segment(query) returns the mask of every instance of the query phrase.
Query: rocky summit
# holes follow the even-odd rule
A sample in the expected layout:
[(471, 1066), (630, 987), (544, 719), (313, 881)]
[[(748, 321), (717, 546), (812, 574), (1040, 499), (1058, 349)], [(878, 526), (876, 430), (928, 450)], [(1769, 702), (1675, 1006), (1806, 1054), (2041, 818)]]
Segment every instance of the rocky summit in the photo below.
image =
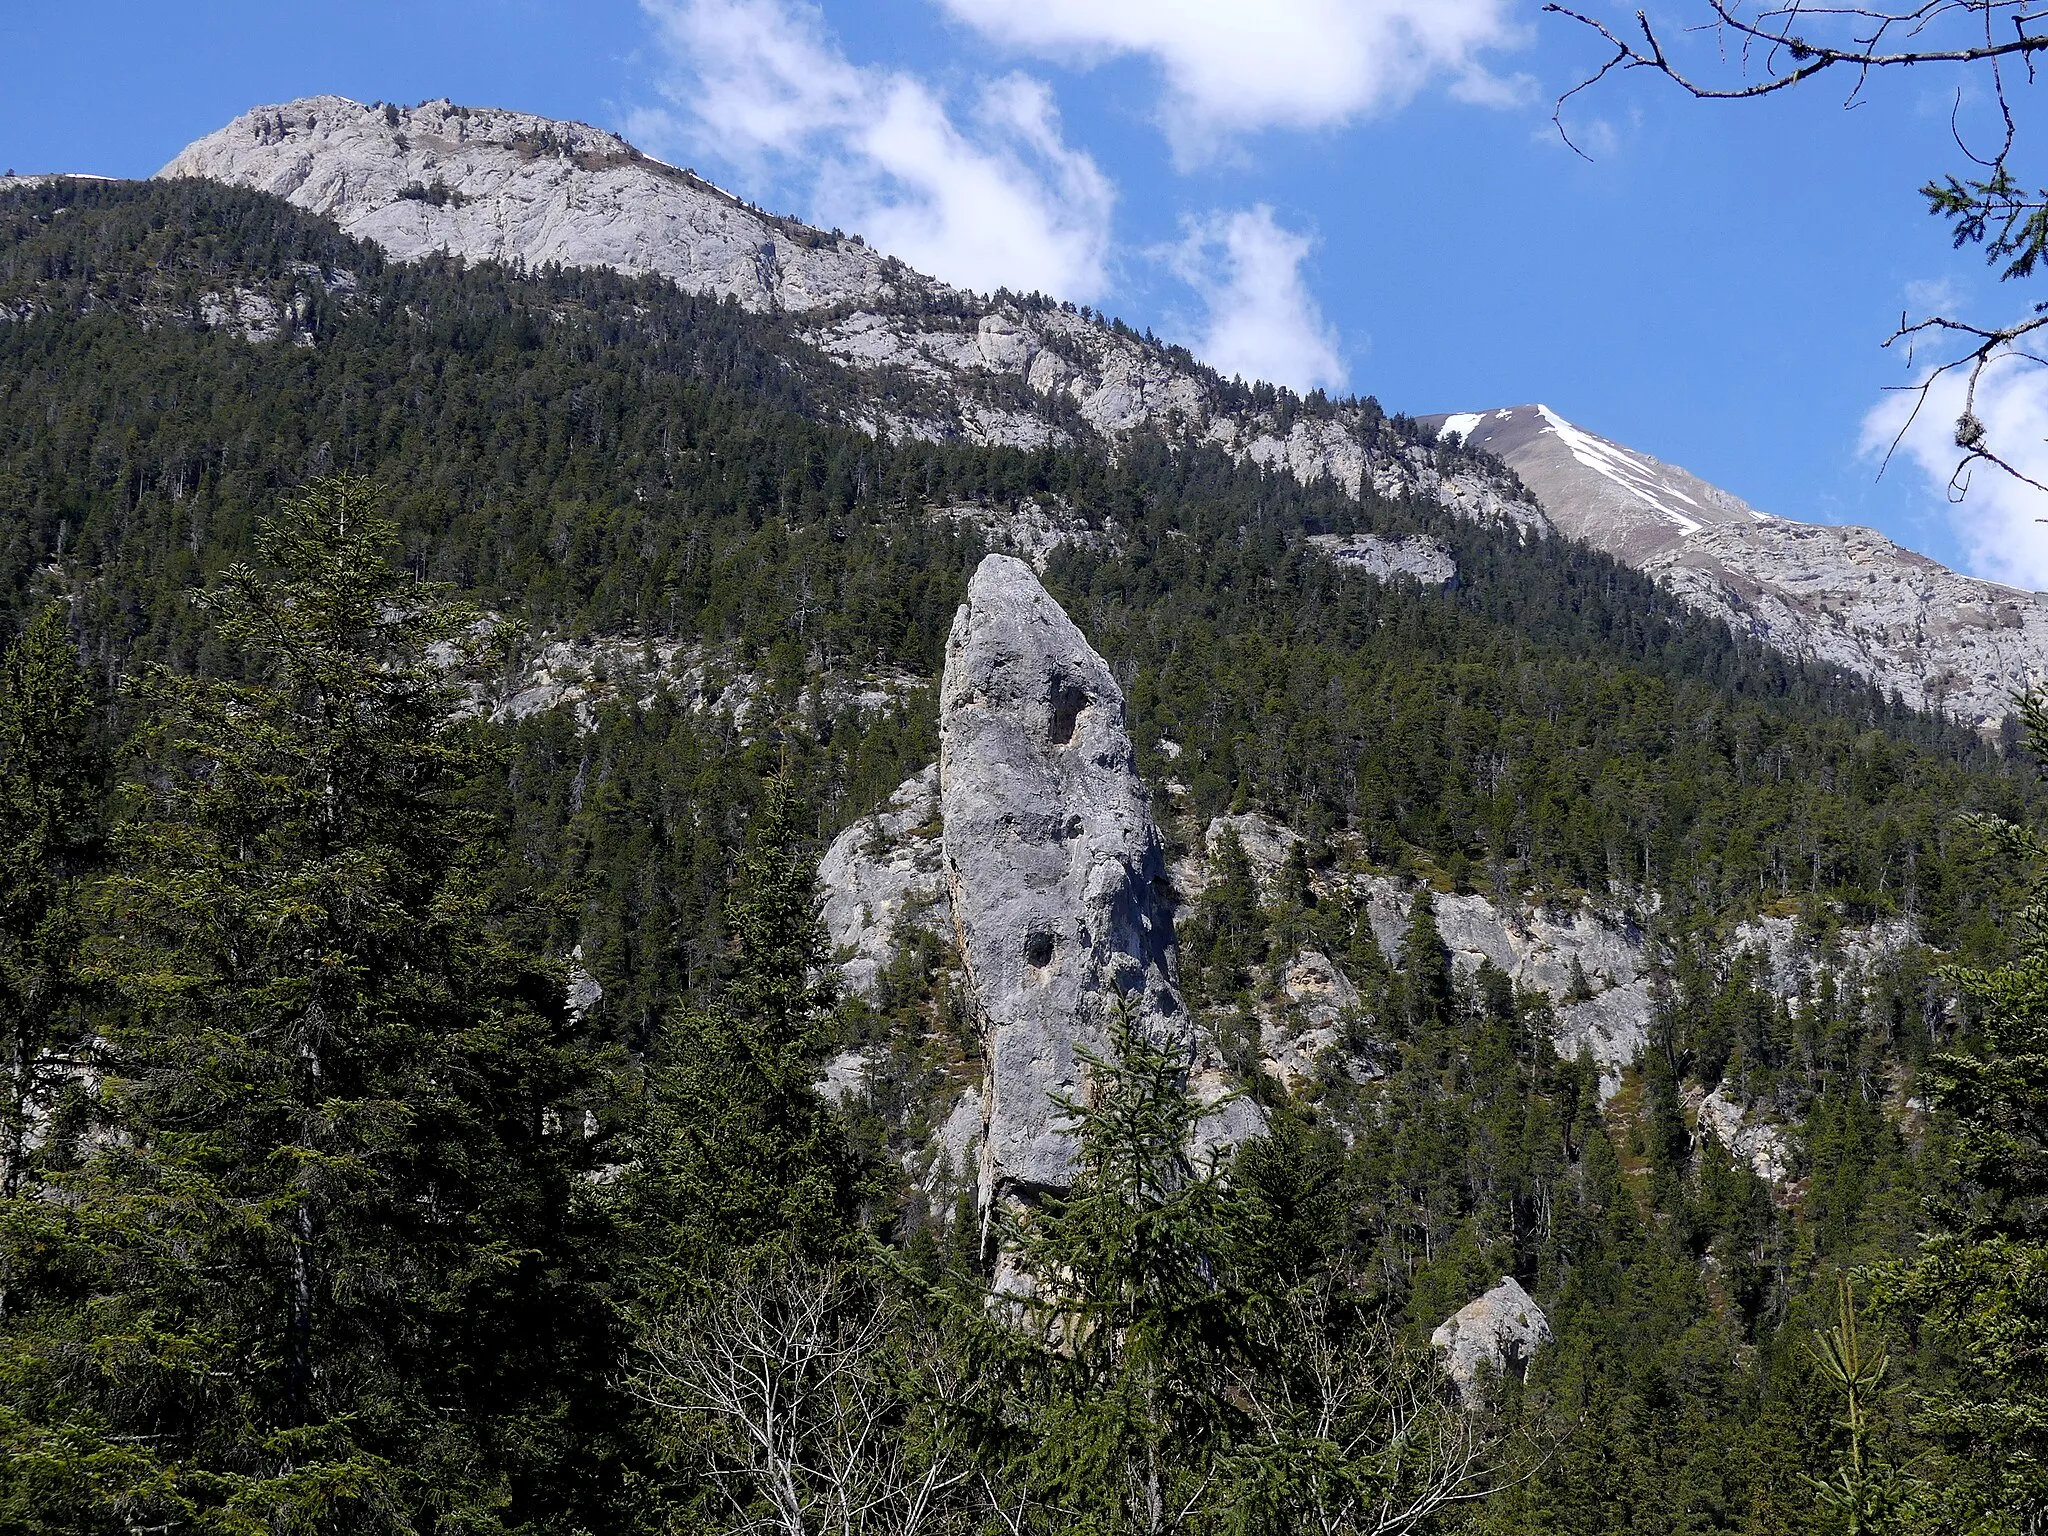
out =
[(2011, 696), (2048, 678), (2048, 596), (1958, 574), (1868, 528), (1802, 523), (1764, 513), (1685, 470), (1588, 432), (1541, 404), (1424, 419), (1501, 460), (1537, 495), (1552, 526), (1655, 576), (1688, 604), (1789, 655), (1843, 668), (1897, 694), (1910, 708), (1938, 710), (1984, 729), (1996, 728), (2011, 710)]

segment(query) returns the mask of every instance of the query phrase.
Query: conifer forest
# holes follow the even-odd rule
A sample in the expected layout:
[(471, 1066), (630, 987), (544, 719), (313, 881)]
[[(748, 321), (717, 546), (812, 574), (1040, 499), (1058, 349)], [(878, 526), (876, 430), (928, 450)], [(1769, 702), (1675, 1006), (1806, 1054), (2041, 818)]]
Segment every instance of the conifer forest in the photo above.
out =
[[(919, 381), (840, 366), (792, 318), (601, 270), (391, 258), (273, 196), (191, 181), (44, 183), (0, 195), (0, 1527), (75, 1536), (506, 1532), (532, 1536), (1805, 1536), (2048, 1531), (2048, 702), (2026, 698), (1989, 734), (1738, 634), (1591, 546), (1145, 434), (1017, 448), (873, 430)], [(1198, 1068), (1130, 991), (1104, 994), (1075, 1088), (1028, 1107), (1065, 1136), (1072, 1181), (991, 1194), (949, 1127), (989, 1080), (991, 1039), (953, 928), (905, 908), (861, 977), (827, 921), (837, 857), (873, 868), (940, 835), (898, 789), (938, 762), (955, 611), (1020, 507), (1072, 528), (1032, 565), (1121, 691), (1133, 769), (1159, 833), (1171, 961)], [(1459, 939), (1481, 907), (1531, 931), (1623, 932), (1642, 974), (1615, 978), (1589, 948), (1547, 992)], [(1539, 1325), (1453, 1370), (1443, 1325), (1506, 1284)], [(1456, 579), (1354, 573), (1322, 551), (1346, 537), (1436, 541)], [(191, 318), (222, 291), (265, 295), (311, 339), (256, 340)], [(1623, 992), (1644, 999), (1640, 1050), (1610, 1060), (1577, 1023)], [(1484, 455), (1366, 400), (1372, 430), (1443, 466)], [(1306, 964), (1330, 978), (1307, 1046)], [(1332, 410), (1265, 385), (1260, 410)]]

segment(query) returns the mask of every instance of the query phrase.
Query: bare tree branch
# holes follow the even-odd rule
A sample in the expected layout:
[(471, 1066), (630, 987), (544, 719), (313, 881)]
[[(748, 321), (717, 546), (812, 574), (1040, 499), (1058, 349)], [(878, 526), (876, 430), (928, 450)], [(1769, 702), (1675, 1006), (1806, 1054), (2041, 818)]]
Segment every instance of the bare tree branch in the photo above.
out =
[[(1930, 212), (1948, 221), (1956, 248), (1978, 244), (2006, 280), (2035, 276), (2048, 262), (2048, 190), (2033, 191), (2012, 172), (2020, 132), (2012, 90), (2035, 81), (2036, 56), (2048, 51), (2048, 11), (2035, 0), (1927, 0), (1891, 6), (1813, 4), (1805, 0), (1696, 0), (1702, 19), (1682, 32), (1711, 34), (1718, 43), (1719, 66), (1683, 63), (1673, 34), (1665, 33), (1640, 9), (1625, 24), (1552, 0), (1542, 8), (1594, 34), (1607, 51), (1599, 64), (1557, 98), (1552, 118), (1564, 143), (1583, 157), (1564, 120), (1571, 101), (1617, 72), (1650, 70), (1699, 100), (1742, 101), (1780, 94), (1829, 73), (1852, 81), (1844, 105), (1856, 105), (1873, 73), (1936, 65), (1973, 71), (1983, 83), (1996, 120), (1995, 147), (1974, 148), (1962, 122), (1963, 90), (1951, 112), (1951, 137), (1977, 174), (1936, 178), (1919, 188)], [(1986, 327), (1943, 314), (1897, 325), (1885, 345), (1904, 343), (1909, 360), (1917, 343), (1944, 340), (1960, 348), (1902, 389), (1916, 397), (1883, 460), (1886, 467), (1940, 387), (1960, 374), (1965, 398), (1952, 434), (1961, 456), (1947, 485), (1952, 501), (1966, 495), (1975, 465), (1986, 464), (2030, 487), (2048, 491), (2048, 484), (2019, 466), (2011, 450), (1991, 445), (1977, 403), (1990, 371), (2010, 362), (2041, 362), (2020, 343), (2048, 322), (2038, 309), (2034, 317), (2005, 327)]]
[(902, 1317), (897, 1309), (837, 1271), (798, 1267), (771, 1279), (731, 1281), (699, 1307), (666, 1320), (643, 1340), (639, 1396), (676, 1420), (701, 1422), (711, 1429), (709, 1474), (724, 1496), (733, 1532), (804, 1536), (921, 1536), (943, 1515), (948, 1494), (967, 1480), (971, 1469), (949, 1454), (942, 1439), (908, 1433), (913, 1408), (904, 1380), (932, 1362), (901, 1358)]

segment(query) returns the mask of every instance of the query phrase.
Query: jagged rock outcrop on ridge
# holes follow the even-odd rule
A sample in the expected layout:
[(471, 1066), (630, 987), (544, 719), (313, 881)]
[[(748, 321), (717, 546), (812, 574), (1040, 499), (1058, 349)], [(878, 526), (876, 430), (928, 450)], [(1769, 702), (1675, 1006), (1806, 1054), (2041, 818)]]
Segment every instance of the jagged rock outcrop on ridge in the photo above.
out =
[(1438, 1352), (1445, 1370), (1468, 1402), (1480, 1388), (1483, 1372), (1488, 1369), (1497, 1374), (1519, 1373), (1541, 1345), (1554, 1337), (1544, 1312), (1513, 1277), (1506, 1277), (1496, 1286), (1440, 1324), (1431, 1335), (1431, 1344)]
[(1114, 998), (1129, 998), (1147, 1031), (1194, 1056), (1195, 1034), (1173, 973), (1171, 905), (1161, 847), (1127, 733), (1124, 696), (1108, 667), (1021, 560), (992, 554), (977, 568), (949, 636), (940, 699), (942, 848), (953, 919), (989, 1066), (979, 1187), (985, 1211), (998, 1200), (1065, 1188), (1071, 1181), (1075, 1145), (1054, 1097), (1085, 1092), (1083, 1048), (1101, 1049)]

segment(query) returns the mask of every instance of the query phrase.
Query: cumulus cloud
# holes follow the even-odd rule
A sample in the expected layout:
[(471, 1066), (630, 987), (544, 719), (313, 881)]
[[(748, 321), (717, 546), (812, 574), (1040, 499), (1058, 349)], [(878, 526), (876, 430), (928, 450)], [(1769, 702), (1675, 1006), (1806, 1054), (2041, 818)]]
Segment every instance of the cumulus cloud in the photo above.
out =
[(1311, 250), (1311, 239), (1280, 226), (1270, 206), (1258, 205), (1248, 209), (1214, 215), (1187, 226), (1184, 240), (1166, 253), (1172, 268), (1201, 295), (1208, 311), (1195, 352), (1223, 374), (1284, 384), (1302, 391), (1342, 386), (1346, 372), (1336, 339), (1302, 277), (1301, 266)]
[(797, 188), (813, 221), (850, 228), (924, 272), (973, 289), (1036, 289), (1084, 300), (1098, 297), (1105, 283), (1114, 187), (1088, 154), (1065, 143), (1053, 98), (1042, 82), (1015, 73), (980, 85), (963, 113), (915, 75), (853, 65), (829, 38), (817, 7), (794, 0), (641, 0), (669, 68), (660, 88), (669, 105), (633, 114), (628, 129), (664, 154), (682, 148), (737, 164)]
[[(1894, 465), (1902, 458), (1943, 499), (1948, 519), (1965, 551), (1965, 563), (1971, 573), (2035, 590), (2048, 588), (2048, 512), (2048, 495), (1982, 462), (1972, 466), (1966, 484), (1950, 484), (1965, 453), (1955, 443), (1957, 423), (1965, 408), (1966, 380), (1956, 373), (1936, 379), (1916, 412), (1917, 392), (1893, 392), (1864, 418), (1862, 443), (1866, 453), (1886, 453), (1898, 441)], [(1995, 361), (1979, 382), (1973, 412), (1984, 428), (1986, 446), (2030, 477), (2048, 484), (2048, 367), (2010, 354)]]
[(1481, 104), (1500, 105), (1526, 98), (1529, 81), (1498, 77), (1482, 63), (1482, 54), (1522, 44), (1527, 34), (1513, 0), (1170, 0), (939, 0), (949, 13), (999, 42), (1046, 57), (1087, 63), (1119, 55), (1147, 56), (1161, 69), (1167, 85), (1165, 118), (1182, 152), (1198, 152), (1229, 133), (1272, 127), (1321, 128), (1403, 104), (1434, 79), (1447, 78), (1455, 95)]

